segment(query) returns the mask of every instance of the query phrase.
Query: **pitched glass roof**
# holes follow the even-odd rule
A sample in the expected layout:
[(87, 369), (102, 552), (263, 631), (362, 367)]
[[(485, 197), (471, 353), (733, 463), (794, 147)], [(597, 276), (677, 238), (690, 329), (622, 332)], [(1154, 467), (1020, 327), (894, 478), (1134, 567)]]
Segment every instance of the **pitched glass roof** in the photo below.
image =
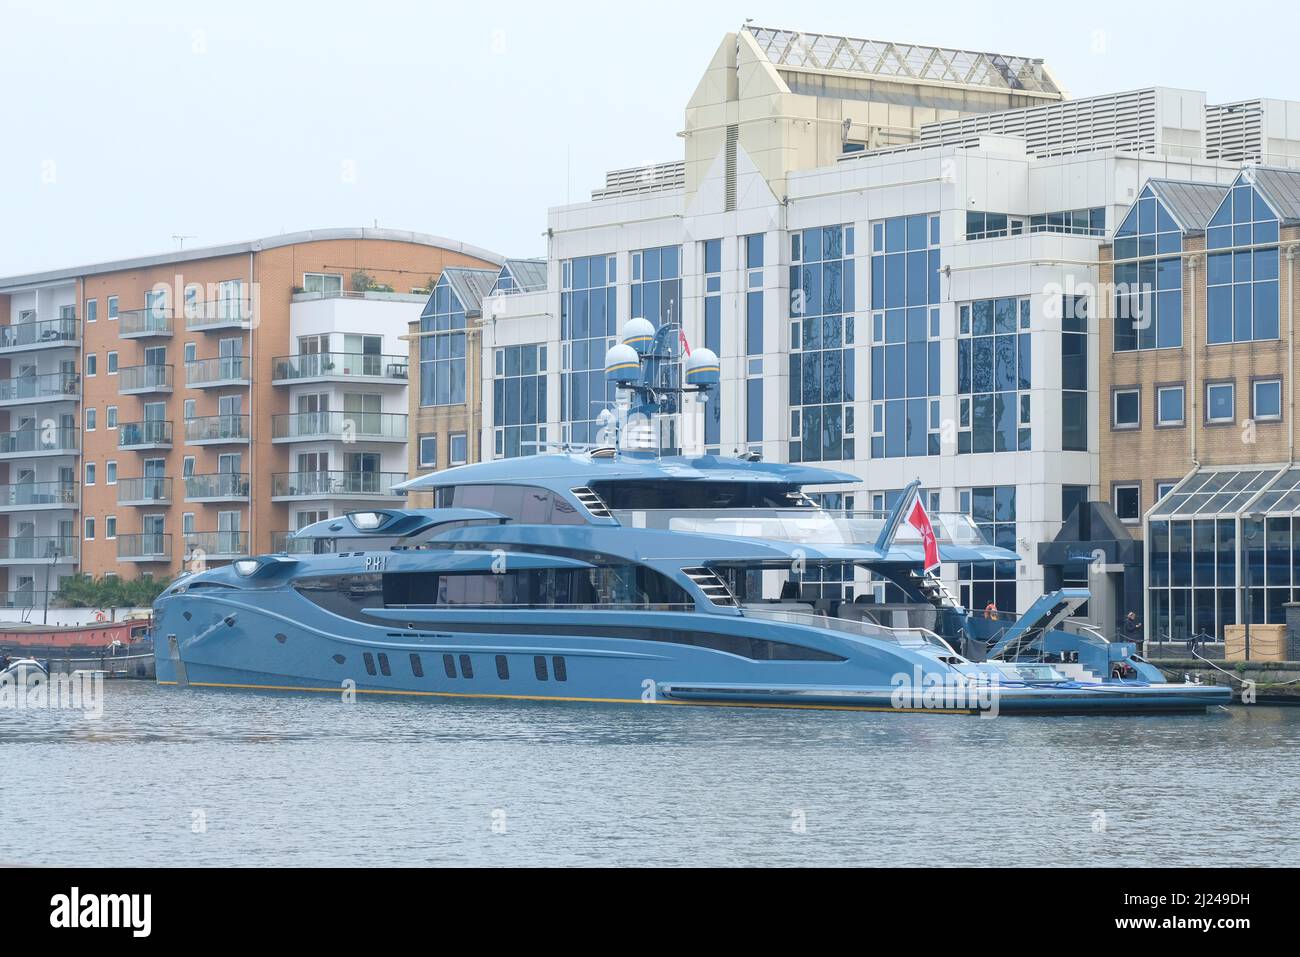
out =
[(1233, 516), (1249, 512), (1290, 512), (1300, 508), (1300, 468), (1263, 467), (1252, 469), (1197, 472), (1185, 480), (1155, 506), (1151, 514), (1151, 519)]
[(862, 74), (869, 76), (923, 80), (955, 85), (1063, 96), (1041, 59), (852, 38), (747, 25), (745, 29), (750, 33), (773, 65)]

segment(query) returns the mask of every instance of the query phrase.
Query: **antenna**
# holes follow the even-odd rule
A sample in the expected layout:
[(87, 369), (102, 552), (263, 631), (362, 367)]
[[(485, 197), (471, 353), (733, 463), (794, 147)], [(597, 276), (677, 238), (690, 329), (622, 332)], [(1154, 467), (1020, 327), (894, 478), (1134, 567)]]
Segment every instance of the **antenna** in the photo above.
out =
[(198, 238), (194, 235), (176, 234), (172, 234), (171, 239), (177, 243), (178, 250), (183, 250), (185, 240), (194, 238)]

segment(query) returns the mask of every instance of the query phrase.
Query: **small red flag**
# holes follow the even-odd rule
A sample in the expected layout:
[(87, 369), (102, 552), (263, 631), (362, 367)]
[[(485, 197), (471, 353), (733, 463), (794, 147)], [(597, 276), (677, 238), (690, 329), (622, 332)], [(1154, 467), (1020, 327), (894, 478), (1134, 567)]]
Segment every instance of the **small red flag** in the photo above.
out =
[(908, 523), (919, 531), (924, 549), (924, 571), (928, 573), (940, 567), (939, 551), (935, 532), (930, 518), (920, 498), (918, 497), (907, 519)]
[(684, 352), (688, 358), (691, 354), (691, 350), (687, 339), (684, 333), (684, 330), (679, 330), (679, 340)]

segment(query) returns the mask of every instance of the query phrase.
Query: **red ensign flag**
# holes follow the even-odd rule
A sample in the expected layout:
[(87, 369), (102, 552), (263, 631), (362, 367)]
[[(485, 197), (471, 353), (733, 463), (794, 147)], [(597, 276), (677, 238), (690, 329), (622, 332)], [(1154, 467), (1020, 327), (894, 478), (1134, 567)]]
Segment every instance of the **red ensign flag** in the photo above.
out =
[(919, 496), (908, 517), (908, 523), (919, 531), (924, 549), (924, 569), (927, 573), (940, 567), (939, 551), (935, 532), (929, 516)]

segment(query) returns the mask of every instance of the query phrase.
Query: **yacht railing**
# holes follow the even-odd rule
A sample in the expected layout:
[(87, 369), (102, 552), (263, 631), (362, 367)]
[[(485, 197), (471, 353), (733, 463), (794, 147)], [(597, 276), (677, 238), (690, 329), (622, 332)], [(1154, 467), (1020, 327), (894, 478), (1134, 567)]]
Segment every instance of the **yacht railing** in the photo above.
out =
[[(888, 518), (888, 513), (871, 511), (836, 511), (805, 507), (778, 509), (748, 508), (726, 509), (614, 509), (612, 514), (623, 527), (649, 529), (738, 538), (761, 539), (805, 544), (875, 546)], [(956, 513), (940, 513), (931, 516), (940, 544), (978, 547), (990, 545), (968, 515)], [(903, 522), (895, 539), (896, 544), (920, 544), (920, 535), (915, 528)]]
[(541, 612), (552, 611), (631, 611), (693, 613), (696, 606), (692, 604), (652, 603), (600, 603), (535, 605), (531, 604), (465, 603), (439, 603), (435, 604), (412, 604), (402, 605), (388, 604), (383, 607), (388, 610), (436, 610), (441, 611), (480, 610)]
[(949, 644), (937, 634), (927, 629), (917, 627), (891, 628), (870, 622), (838, 618), (773, 606), (758, 607), (744, 604), (741, 611), (744, 617), (835, 631), (858, 637), (863, 637), (886, 641), (908, 647), (934, 646), (955, 653)]

